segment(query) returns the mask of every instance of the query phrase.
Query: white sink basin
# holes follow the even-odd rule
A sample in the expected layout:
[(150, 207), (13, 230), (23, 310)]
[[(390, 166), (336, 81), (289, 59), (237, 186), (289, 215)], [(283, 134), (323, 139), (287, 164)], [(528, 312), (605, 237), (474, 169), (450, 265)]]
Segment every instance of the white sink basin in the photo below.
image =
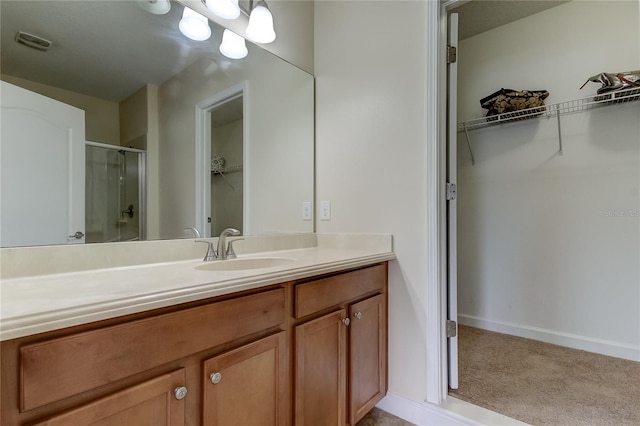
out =
[(275, 257), (266, 257), (264, 258), (241, 258), (208, 262), (202, 262), (204, 263), (196, 267), (196, 269), (206, 271), (236, 271), (258, 269), (268, 268), (285, 265), (294, 261), (295, 259)]

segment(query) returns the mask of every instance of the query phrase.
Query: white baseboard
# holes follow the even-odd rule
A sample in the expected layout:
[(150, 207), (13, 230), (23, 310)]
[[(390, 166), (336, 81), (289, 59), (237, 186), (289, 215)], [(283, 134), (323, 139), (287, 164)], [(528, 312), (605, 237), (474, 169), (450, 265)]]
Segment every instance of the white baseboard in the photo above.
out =
[(447, 397), (446, 401), (440, 406), (426, 402), (421, 403), (410, 400), (389, 392), (386, 397), (377, 404), (378, 408), (414, 424), (420, 426), (452, 426), (469, 425), (473, 426), (484, 425), (500, 426), (513, 425), (525, 425), (525, 423), (457, 399), (452, 397)]
[(445, 410), (434, 404), (425, 402), (421, 403), (396, 395), (392, 393), (388, 393), (377, 405), (378, 408), (414, 424), (420, 426), (441, 426), (478, 425), (471, 420), (457, 414)]
[(459, 324), (497, 332), (541, 341), (567, 347), (629, 360), (640, 361), (640, 347), (618, 342), (599, 339), (540, 328), (494, 321), (469, 315), (459, 314), (458, 319)]

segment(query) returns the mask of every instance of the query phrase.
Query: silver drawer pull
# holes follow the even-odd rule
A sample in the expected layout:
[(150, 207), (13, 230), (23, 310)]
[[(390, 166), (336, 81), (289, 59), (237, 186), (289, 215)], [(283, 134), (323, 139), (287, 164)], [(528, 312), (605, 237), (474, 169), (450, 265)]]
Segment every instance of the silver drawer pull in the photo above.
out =
[(343, 322), (345, 326), (349, 326), (350, 322), (350, 319), (349, 318), (345, 318), (341, 321)]
[(174, 391), (175, 398), (178, 400), (181, 400), (185, 398), (187, 394), (187, 388), (183, 386), (184, 387), (177, 387)]
[(356, 312), (354, 315), (355, 318), (359, 320), (362, 318), (362, 313), (360, 312)]
[(221, 382), (222, 376), (220, 372), (217, 372), (210, 375), (210, 379), (212, 383), (213, 384), (217, 384)]

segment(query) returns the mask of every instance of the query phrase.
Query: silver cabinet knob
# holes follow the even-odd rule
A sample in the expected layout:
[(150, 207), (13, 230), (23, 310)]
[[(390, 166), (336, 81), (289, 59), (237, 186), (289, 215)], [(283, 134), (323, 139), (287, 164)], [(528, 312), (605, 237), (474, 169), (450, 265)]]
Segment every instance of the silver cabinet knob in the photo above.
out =
[(177, 387), (174, 391), (175, 398), (178, 400), (181, 400), (185, 398), (187, 394), (187, 388), (183, 386), (184, 387)]
[(210, 379), (212, 383), (213, 384), (217, 384), (221, 382), (222, 376), (220, 372), (217, 372), (210, 375)]
[(360, 312), (356, 312), (354, 315), (355, 318), (359, 320), (362, 318), (362, 313)]
[(349, 326), (350, 322), (350, 319), (349, 318), (345, 318), (341, 321), (343, 322), (345, 326)]

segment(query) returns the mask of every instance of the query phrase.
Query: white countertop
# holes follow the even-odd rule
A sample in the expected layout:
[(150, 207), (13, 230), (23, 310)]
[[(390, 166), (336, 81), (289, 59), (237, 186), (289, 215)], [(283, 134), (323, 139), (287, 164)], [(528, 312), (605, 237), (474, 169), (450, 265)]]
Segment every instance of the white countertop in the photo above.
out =
[(371, 244), (372, 239), (360, 238), (361, 244), (354, 242), (345, 243), (343, 236), (337, 244), (334, 240), (319, 237), (317, 246), (313, 247), (239, 255), (238, 258), (253, 258), (276, 257), (292, 259), (284, 265), (258, 269), (234, 271), (205, 271), (196, 268), (206, 263), (199, 259), (51, 274), (4, 279), (1, 283), (0, 340), (6, 340), (120, 316), (283, 282), (367, 265), (394, 259), (391, 244), (391, 235), (378, 240), (383, 244)]

